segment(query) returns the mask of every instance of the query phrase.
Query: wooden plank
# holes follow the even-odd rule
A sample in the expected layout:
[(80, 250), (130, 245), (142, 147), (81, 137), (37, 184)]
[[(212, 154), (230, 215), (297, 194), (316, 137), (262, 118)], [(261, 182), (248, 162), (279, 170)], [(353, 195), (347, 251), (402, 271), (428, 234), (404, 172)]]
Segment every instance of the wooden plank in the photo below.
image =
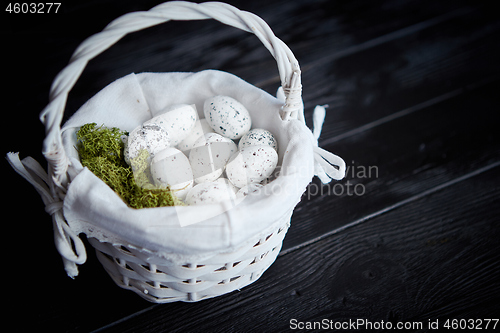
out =
[[(284, 242), (283, 251), (289, 249), (357, 220), (446, 182), (483, 167), (499, 161), (500, 143), (496, 127), (500, 120), (500, 114), (491, 110), (497, 110), (499, 106), (496, 96), (500, 82), (495, 81), (443, 102), (380, 125), (339, 141), (326, 148), (337, 153), (345, 159), (349, 168), (345, 180), (324, 185), (314, 179), (294, 212), (291, 227)], [(470, 116), (473, 109), (475, 116)]]
[(326, 320), (340, 323), (351, 320), (366, 319), (372, 322), (389, 322), (395, 326), (398, 322), (421, 322), (426, 330), (430, 321), (438, 320), (441, 328), (446, 319), (471, 319), (496, 318), (500, 296), (500, 286), (496, 281), (500, 268), (497, 264), (500, 259), (500, 250), (498, 222), (500, 189), (497, 185), (500, 180), (500, 167), (491, 170), (448, 187), (440, 191), (301, 249), (280, 257), (263, 276), (259, 282), (226, 296), (193, 304), (170, 304), (155, 307), (126, 321), (108, 327), (101, 332), (149, 332), (167, 330), (171, 332), (194, 331), (212, 332), (256, 330), (266, 332), (285, 331), (290, 329), (290, 319), (296, 319), (302, 323)]
[(366, 49), (355, 46), (357, 52), (337, 55), (331, 53), (329, 61), (319, 59), (317, 63), (304, 64), (303, 82), (304, 90), (304, 102), (308, 111), (307, 120), (310, 125), (310, 112), (316, 104), (330, 104), (320, 143), (324, 140), (326, 145), (334, 137), (391, 114), (493, 76), (499, 75), (500, 69), (497, 61), (499, 50), (497, 41), (500, 37), (500, 20), (490, 14), (486, 8), (477, 9), (467, 14), (457, 16), (400, 38), (374, 45)]

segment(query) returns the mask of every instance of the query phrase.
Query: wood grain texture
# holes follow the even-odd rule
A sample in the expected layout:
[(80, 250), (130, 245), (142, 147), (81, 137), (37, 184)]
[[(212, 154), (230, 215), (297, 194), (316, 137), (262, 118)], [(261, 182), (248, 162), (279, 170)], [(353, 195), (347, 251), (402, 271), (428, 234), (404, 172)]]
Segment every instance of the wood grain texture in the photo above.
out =
[[(302, 242), (319, 237), (323, 234), (410, 197), (499, 160), (500, 150), (500, 142), (495, 134), (496, 126), (499, 122), (498, 113), (490, 111), (500, 107), (496, 92), (499, 87), (499, 82), (495, 81), (464, 94), (383, 124), (336, 142), (330, 149), (345, 158), (349, 167), (346, 178), (339, 182), (323, 185), (315, 179), (305, 193), (302, 201), (295, 210), (292, 220), (293, 226), (285, 239), (284, 250), (290, 247), (299, 246)], [(293, 222), (306, 220), (308, 223)], [(470, 111), (475, 109), (473, 118)]]
[[(388, 39), (367, 48), (357, 48), (345, 56), (334, 56), (328, 61), (317, 66), (311, 65), (311, 75), (305, 69), (304, 78), (304, 90), (310, 89), (312, 98), (318, 99), (319, 94), (329, 98), (320, 100), (322, 104), (331, 105), (327, 119), (327, 125), (323, 134), (325, 143), (331, 142), (334, 137), (386, 116), (483, 80), (497, 76), (499, 72), (496, 43), (499, 37), (499, 24), (496, 17), (491, 17), (486, 7), (455, 12), (457, 16), (442, 15), (440, 20), (424, 29), (411, 29), (411, 33)], [(305, 92), (304, 97), (307, 106), (308, 96)]]
[(412, 322), (426, 323), (437, 318), (476, 318), (495, 317), (499, 308), (497, 301), (500, 295), (500, 286), (495, 281), (500, 269), (497, 264), (500, 256), (499, 232), (495, 221), (499, 212), (498, 202), (500, 187), (488, 185), (500, 182), (500, 167), (456, 184), (398, 209), (377, 217), (358, 226), (310, 245), (306, 251), (295, 251), (279, 258), (258, 283), (238, 292), (199, 304), (170, 304), (156, 307), (125, 322), (108, 327), (105, 332), (205, 331), (210, 332), (245, 331), (251, 326), (252, 331), (272, 332), (289, 330), (291, 318), (306, 322), (320, 321), (326, 318), (338, 322), (364, 318), (371, 321)]
[[(302, 67), (303, 94), (308, 125), (315, 105), (329, 104), (319, 145), (343, 157), (351, 169), (344, 181), (323, 185), (315, 178), (295, 211), (282, 254), (259, 281), (239, 292), (194, 304), (153, 305), (116, 286), (105, 273), (87, 243), (89, 258), (74, 281), (66, 277), (58, 254), (54, 247), (51, 221), (35, 191), (2, 163), (11, 195), (4, 207), (21, 214), (4, 225), (4, 235), (16, 242), (3, 247), (5, 255), (17, 258), (9, 263), (8, 314), (19, 322), (24, 332), (45, 329), (55, 332), (127, 332), (200, 331), (204, 332), (287, 331), (292, 317), (302, 321), (364, 319), (393, 321), (426, 321), (430, 319), (498, 317), (498, 230), (500, 138), (498, 134), (500, 22), (489, 1), (374, 0), (334, 0), (254, 1), (230, 0), (230, 4), (261, 16), (296, 55)], [(17, 151), (43, 161), (40, 151), (44, 130), (36, 117), (47, 103), (50, 84), (83, 39), (103, 29), (112, 19), (131, 11), (148, 9), (162, 1), (65, 1), (58, 16), (8, 16), (2, 11), (1, 35), (8, 46), (5, 74), (9, 84), (4, 111), (6, 127), (3, 136), (9, 144), (3, 151)], [(171, 22), (129, 35), (90, 62), (69, 96), (66, 118), (105, 85), (131, 72), (156, 71), (196, 71), (213, 68), (231, 72), (273, 94), (279, 85), (275, 60), (253, 35), (210, 21)], [(364, 195), (347, 195), (357, 185)], [(37, 215), (28, 219), (25, 211)]]

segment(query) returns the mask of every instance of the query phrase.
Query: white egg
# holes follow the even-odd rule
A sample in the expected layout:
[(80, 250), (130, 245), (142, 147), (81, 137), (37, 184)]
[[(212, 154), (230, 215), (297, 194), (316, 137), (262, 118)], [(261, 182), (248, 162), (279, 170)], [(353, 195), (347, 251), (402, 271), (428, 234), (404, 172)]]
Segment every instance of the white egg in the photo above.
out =
[(251, 126), (251, 118), (247, 109), (240, 103), (231, 97), (223, 96), (214, 96), (204, 101), (204, 114), (209, 124), (215, 132), (234, 140), (240, 138), (250, 130)]
[(206, 119), (200, 119), (196, 121), (196, 122), (193, 128), (186, 138), (180, 142), (177, 146), (178, 149), (184, 152), (188, 152), (189, 150), (193, 148), (197, 140), (202, 136), (207, 133), (214, 133), (213, 129), (211, 128)]
[(235, 194), (239, 191), (239, 188), (238, 188), (231, 183), (228, 179), (223, 177), (219, 177), (219, 178), (214, 181), (217, 182), (221, 182), (226, 184), (232, 189)]
[(189, 160), (193, 173), (194, 178), (196, 183), (209, 182), (216, 180), (223, 172), (226, 164), (229, 159), (237, 150), (237, 145), (232, 140), (215, 133), (208, 133), (198, 139), (189, 154)]
[(148, 125), (153, 124), (162, 127), (170, 136), (172, 146), (175, 146), (187, 137), (195, 125), (198, 116), (195, 105), (180, 104), (168, 107), (160, 112), (162, 113), (145, 122), (143, 125)]
[(193, 175), (188, 158), (180, 150), (170, 147), (169, 147), (156, 154), (151, 163), (150, 170), (151, 168), (151, 174), (155, 185), (163, 187), (169, 186), (180, 199), (184, 199), (189, 191), (193, 186)]
[(206, 182), (199, 184), (195, 185), (188, 193), (186, 197), (186, 203), (190, 205), (211, 204), (220, 202), (225, 201), (236, 200), (236, 195), (233, 190), (228, 183), (221, 181), (215, 181), (213, 182)]
[(274, 135), (270, 131), (263, 129), (259, 128), (255, 128), (246, 133), (240, 140), (238, 145), (239, 149), (254, 145), (268, 145), (275, 149), (278, 153), (278, 148), (277, 141)]
[(271, 147), (267, 145), (263, 145), (259, 146), (249, 146), (240, 150), (232, 156), (226, 165), (226, 174), (231, 183), (235, 185), (236, 187), (241, 188), (250, 183), (258, 183), (267, 178), (272, 174), (276, 167), (278, 160), (278, 156), (275, 150)]
[(161, 127), (156, 125), (143, 125), (135, 128), (129, 135), (124, 147), (124, 159), (130, 166), (130, 159), (136, 158), (141, 150), (145, 150), (149, 153), (148, 162), (149, 163), (156, 153), (168, 147), (171, 142), (169, 134)]
[(250, 193), (257, 192), (263, 187), (263, 185), (258, 183), (252, 183), (244, 186), (240, 189), (237, 191), (236, 196), (238, 198), (242, 198), (246, 196)]

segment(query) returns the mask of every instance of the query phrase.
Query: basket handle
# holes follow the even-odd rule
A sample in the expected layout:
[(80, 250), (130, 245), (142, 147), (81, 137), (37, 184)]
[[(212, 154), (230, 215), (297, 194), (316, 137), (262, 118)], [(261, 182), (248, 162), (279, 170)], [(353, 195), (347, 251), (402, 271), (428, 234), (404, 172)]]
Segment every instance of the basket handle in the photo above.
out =
[(252, 13), (240, 10), (230, 5), (218, 2), (194, 3), (182, 1), (171, 1), (156, 6), (148, 11), (132, 12), (119, 17), (106, 26), (103, 31), (89, 37), (75, 50), (68, 65), (57, 75), (52, 84), (49, 99), (49, 103), (40, 114), (40, 119), (45, 126), (46, 132), (46, 137), (43, 144), (43, 153), (49, 164), (55, 185), (62, 188), (67, 183), (66, 172), (69, 164), (63, 147), (60, 127), (68, 95), (89, 61), (114, 44), (126, 34), (172, 20), (202, 20), (211, 18), (233, 27), (255, 34), (274, 57), (277, 63), (282, 86), (285, 94), (285, 100), (282, 110), (284, 120), (297, 119), (304, 121), (301, 91), (302, 91), (299, 64), (286, 44), (275, 36), (268, 25), (259, 17)]

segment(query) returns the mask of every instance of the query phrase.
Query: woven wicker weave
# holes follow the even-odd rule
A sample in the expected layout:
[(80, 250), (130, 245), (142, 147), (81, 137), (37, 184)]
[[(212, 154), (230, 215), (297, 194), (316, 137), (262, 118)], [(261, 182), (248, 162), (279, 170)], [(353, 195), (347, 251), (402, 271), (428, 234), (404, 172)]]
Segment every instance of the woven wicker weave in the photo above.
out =
[(98, 259), (115, 282), (121, 287), (134, 291), (149, 301), (157, 303), (163, 303), (176, 301), (193, 302), (221, 295), (241, 288), (257, 280), (262, 274), (275, 260), (281, 248), (282, 243), (289, 226), (289, 215), (282, 221), (278, 221), (276, 231), (261, 239), (251, 246), (243, 247), (233, 252), (218, 255), (201, 263), (187, 263), (182, 266), (165, 264), (165, 258), (157, 257), (123, 245), (100, 242), (92, 238), (88, 240), (95, 247)]
[[(102, 31), (85, 40), (74, 53), (69, 63), (56, 77), (50, 90), (50, 102), (40, 115), (46, 129), (46, 136), (43, 147), (43, 153), (48, 163), (48, 173), (44, 171), (36, 161), (29, 157), (20, 161), (17, 154), (9, 153), (7, 157), (14, 169), (33, 185), (40, 194), (53, 221), (56, 246), (63, 259), (68, 276), (74, 277), (78, 274), (77, 265), (86, 262), (85, 247), (75, 231), (70, 228), (63, 215), (63, 204), (69, 183), (69, 161), (62, 143), (61, 123), (68, 94), (90, 60), (111, 46), (126, 34), (171, 20), (200, 20), (212, 18), (223, 23), (255, 34), (276, 59), (285, 101), (280, 111), (282, 120), (298, 119), (304, 123), (299, 65), (289, 48), (275, 36), (267, 24), (254, 14), (242, 11), (224, 3), (212, 2), (198, 4), (180, 1), (162, 3), (148, 11), (129, 13), (113, 21)], [(164, 252), (160, 255), (143, 247), (135, 246), (133, 241), (123, 241), (110, 232), (104, 238), (108, 240), (89, 238), (90, 243), (96, 250), (98, 258), (113, 280), (121, 287), (132, 290), (151, 302), (163, 303), (177, 301), (193, 302), (227, 293), (241, 288), (257, 280), (276, 258), (281, 248), (282, 242), (290, 224), (293, 208), (275, 221), (269, 221), (267, 229), (247, 241), (246, 245), (223, 252), (202, 261), (188, 260), (183, 264), (174, 263)], [(323, 180), (343, 178), (345, 163), (338, 157), (317, 147), (317, 141), (314, 147), (315, 173)], [(320, 128), (323, 116), (315, 118), (315, 126)], [(314, 130), (316, 141), (320, 131)]]

